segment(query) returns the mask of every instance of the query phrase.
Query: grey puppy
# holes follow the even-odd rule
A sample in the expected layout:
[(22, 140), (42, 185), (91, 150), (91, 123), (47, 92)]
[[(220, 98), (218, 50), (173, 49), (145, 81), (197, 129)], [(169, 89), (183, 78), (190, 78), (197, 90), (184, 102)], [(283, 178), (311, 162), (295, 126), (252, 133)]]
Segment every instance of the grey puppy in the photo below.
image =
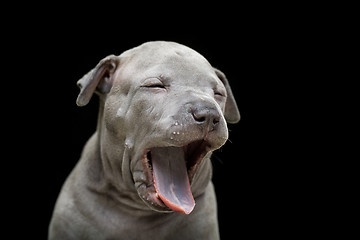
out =
[(128, 50), (118, 56), (110, 55), (101, 60), (98, 65), (78, 81), (80, 92), (77, 99), (77, 105), (82, 106), (87, 105), (94, 92), (99, 96), (100, 104), (97, 127), (95, 132), (85, 145), (79, 161), (64, 183), (55, 206), (49, 228), (49, 239), (148, 239), (152, 236), (158, 240), (165, 239), (207, 239), (219, 239), (216, 198), (213, 185), (211, 181), (212, 169), (210, 158), (213, 151), (221, 147), (228, 139), (227, 123), (237, 123), (241, 118), (228, 82), (224, 74), (211, 66), (203, 56), (191, 49), (178, 43), (162, 41), (152, 41)]

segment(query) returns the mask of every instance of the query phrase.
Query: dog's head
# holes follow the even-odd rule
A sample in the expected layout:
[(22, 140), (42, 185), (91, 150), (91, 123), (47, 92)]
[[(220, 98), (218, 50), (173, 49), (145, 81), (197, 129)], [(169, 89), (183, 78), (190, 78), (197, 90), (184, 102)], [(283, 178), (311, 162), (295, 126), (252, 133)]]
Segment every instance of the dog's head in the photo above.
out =
[(209, 182), (211, 175), (211, 168), (203, 172), (199, 171), (210, 164), (209, 161), (202, 161), (210, 156), (211, 152), (221, 147), (226, 141), (228, 137), (227, 123), (237, 123), (240, 119), (240, 115), (228, 82), (224, 74), (211, 66), (205, 58), (195, 51), (183, 45), (171, 42), (162, 42), (149, 42), (129, 50), (118, 56), (111, 55), (101, 60), (95, 68), (77, 82), (81, 90), (77, 100), (79, 106), (86, 105), (95, 91), (101, 98), (101, 122), (100, 126), (102, 157), (112, 171), (118, 171), (121, 179), (116, 180), (126, 182), (136, 189), (140, 197), (148, 206), (159, 211), (165, 211), (172, 210), (189, 214), (193, 209), (195, 204), (193, 194), (199, 187), (204, 188)]

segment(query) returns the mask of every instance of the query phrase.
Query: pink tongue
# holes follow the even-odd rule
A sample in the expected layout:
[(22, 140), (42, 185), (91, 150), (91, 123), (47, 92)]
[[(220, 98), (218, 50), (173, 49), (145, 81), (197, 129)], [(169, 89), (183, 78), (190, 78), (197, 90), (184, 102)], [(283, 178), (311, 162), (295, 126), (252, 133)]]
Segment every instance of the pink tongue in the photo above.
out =
[(175, 211), (187, 214), (191, 213), (195, 205), (195, 202), (192, 195), (189, 182), (184, 155), (182, 148), (172, 147), (163, 147), (161, 148), (155, 148), (151, 150), (154, 183), (156, 191), (163, 202), (171, 209)]

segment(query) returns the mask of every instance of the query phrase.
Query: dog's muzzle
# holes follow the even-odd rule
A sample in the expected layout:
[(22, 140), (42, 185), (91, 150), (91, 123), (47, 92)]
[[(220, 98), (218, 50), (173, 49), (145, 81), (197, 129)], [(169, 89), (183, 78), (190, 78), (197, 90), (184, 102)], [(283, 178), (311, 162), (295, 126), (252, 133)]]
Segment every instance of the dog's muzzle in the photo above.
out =
[(228, 137), (226, 123), (223, 117), (217, 108), (202, 104), (187, 104), (184, 108), (180, 110), (177, 116), (172, 117), (173, 122), (166, 135), (166, 144), (151, 147), (144, 149), (141, 157), (146, 183), (138, 184), (137, 187), (140, 197), (150, 206), (156, 210), (163, 211), (175, 211), (187, 214), (191, 213), (195, 205), (195, 201), (190, 188), (194, 175), (200, 164), (207, 154), (221, 147), (226, 141)]

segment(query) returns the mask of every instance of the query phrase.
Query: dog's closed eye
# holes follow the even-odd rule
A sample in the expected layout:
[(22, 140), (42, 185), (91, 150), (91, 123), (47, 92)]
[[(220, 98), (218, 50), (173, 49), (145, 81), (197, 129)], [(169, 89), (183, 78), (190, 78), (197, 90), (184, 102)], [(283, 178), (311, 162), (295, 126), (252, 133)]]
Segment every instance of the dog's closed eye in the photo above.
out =
[(141, 87), (150, 88), (158, 88), (165, 89), (165, 85), (157, 78), (148, 78), (150, 79), (146, 79), (142, 85), (141, 86)]
[(221, 98), (226, 97), (226, 93), (225, 90), (217, 89), (212, 90), (214, 91), (214, 96), (217, 97)]

